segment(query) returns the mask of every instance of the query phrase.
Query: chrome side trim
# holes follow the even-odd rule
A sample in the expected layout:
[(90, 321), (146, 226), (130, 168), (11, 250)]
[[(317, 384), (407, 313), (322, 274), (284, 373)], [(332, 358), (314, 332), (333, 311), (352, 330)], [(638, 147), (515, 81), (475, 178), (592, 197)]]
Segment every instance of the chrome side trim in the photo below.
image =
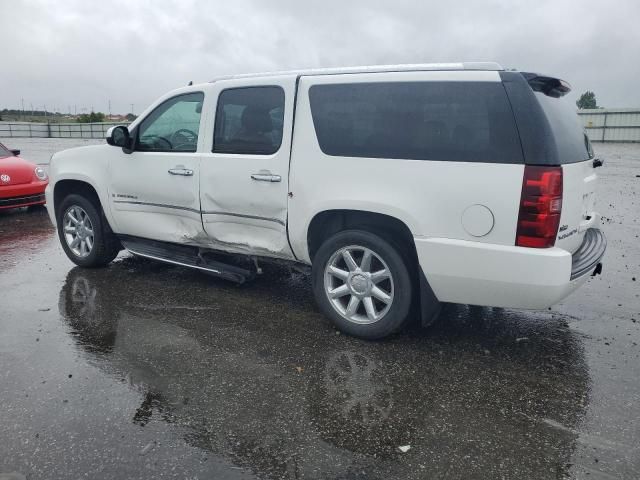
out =
[(201, 211), (196, 209), (192, 209), (187, 207), (178, 206), (165, 204), (152, 203), (148, 202), (135, 201), (113, 200), (113, 203), (122, 204), (127, 204), (147, 206), (152, 206), (179, 210), (188, 211), (195, 213), (201, 213)]
[(285, 222), (281, 220), (273, 218), (264, 217), (251, 215), (234, 213), (217, 211), (202, 211), (201, 213), (204, 215), (222, 215), (253, 219), (268, 221), (277, 223), (285, 227)]
[(218, 211), (203, 211), (186, 207), (147, 202), (135, 201), (113, 200), (113, 203), (122, 204), (130, 204), (135, 205), (150, 206), (173, 209), (187, 211), (203, 215), (222, 215), (253, 219), (274, 222), (286, 227), (285, 222), (279, 219), (252, 215)]

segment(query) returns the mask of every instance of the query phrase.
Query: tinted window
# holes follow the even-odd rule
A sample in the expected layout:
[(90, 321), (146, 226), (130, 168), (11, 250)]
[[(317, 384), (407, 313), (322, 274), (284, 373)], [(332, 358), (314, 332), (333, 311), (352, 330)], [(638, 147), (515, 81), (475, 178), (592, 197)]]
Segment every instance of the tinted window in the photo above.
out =
[(549, 123), (557, 149), (558, 157), (560, 163), (572, 163), (587, 160), (593, 156), (591, 146), (584, 130), (584, 128), (577, 114), (575, 105), (565, 97), (555, 98), (536, 91), (535, 96), (542, 107)]
[(173, 97), (160, 105), (139, 124), (136, 150), (147, 151), (169, 151), (196, 152), (202, 105), (205, 94), (198, 92)]
[(434, 160), (516, 163), (524, 162), (512, 113), (502, 84), (497, 82), (395, 82), (385, 83), (314, 85), (309, 91), (313, 120), (320, 147), (325, 154), (339, 156)]
[(284, 109), (284, 91), (279, 87), (248, 87), (223, 90), (220, 94), (216, 112), (213, 152), (222, 153), (247, 154), (273, 154), (279, 150), (282, 140)]
[(13, 156), (13, 155), (4, 145), (0, 144), (0, 158), (4, 157)]

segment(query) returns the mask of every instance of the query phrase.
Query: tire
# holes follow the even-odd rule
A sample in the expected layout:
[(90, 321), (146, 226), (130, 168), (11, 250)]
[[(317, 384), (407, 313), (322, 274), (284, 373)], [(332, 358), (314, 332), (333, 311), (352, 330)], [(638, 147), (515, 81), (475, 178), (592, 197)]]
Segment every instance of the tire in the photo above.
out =
[[(97, 206), (89, 199), (79, 194), (71, 194), (64, 198), (57, 210), (57, 222), (59, 239), (63, 249), (70, 260), (79, 266), (92, 268), (106, 266), (116, 257), (120, 249), (119, 242), (111, 230), (105, 218), (99, 205)], [(75, 234), (70, 232), (67, 227), (73, 228), (73, 221), (67, 217), (68, 211), (77, 222), (82, 224), (82, 229), (76, 228)], [(79, 244), (73, 246), (73, 240), (77, 237), (81, 237)], [(87, 238), (91, 238), (90, 249)]]
[[(378, 339), (388, 336), (401, 328), (407, 320), (411, 307), (413, 287), (410, 272), (398, 249), (386, 240), (370, 232), (361, 230), (347, 230), (333, 235), (322, 244), (315, 256), (312, 268), (312, 283), (314, 295), (322, 312), (331, 319), (338, 329), (348, 334), (365, 339)], [(363, 262), (367, 250), (370, 260), (369, 268)], [(355, 262), (347, 262), (346, 251)], [(382, 273), (386, 270), (389, 274), (389, 279)]]

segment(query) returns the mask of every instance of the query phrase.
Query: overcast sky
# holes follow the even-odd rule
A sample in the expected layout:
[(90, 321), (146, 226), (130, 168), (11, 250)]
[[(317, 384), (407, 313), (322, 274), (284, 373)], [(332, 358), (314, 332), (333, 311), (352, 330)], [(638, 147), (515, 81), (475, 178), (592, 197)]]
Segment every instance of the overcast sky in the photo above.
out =
[(589, 89), (595, 91), (599, 105), (610, 107), (640, 107), (640, 0), (525, 1), (408, 1), (288, 0), (176, 1), (0, 0), (0, 108), (19, 108), (22, 97), (27, 108), (57, 107), (59, 111), (91, 109), (107, 111), (109, 99), (114, 113), (139, 112), (161, 94), (173, 88), (227, 74), (302, 68), (378, 64), (466, 61), (496, 61), (508, 68), (547, 73), (571, 82), (575, 93)]

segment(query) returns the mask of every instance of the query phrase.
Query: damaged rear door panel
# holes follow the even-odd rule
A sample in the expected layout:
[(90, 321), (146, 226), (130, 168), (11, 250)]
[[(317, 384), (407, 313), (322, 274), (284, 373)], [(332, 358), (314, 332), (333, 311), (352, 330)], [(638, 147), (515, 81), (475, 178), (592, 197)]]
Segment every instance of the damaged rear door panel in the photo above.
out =
[(204, 104), (207, 126), (207, 137), (200, 165), (200, 194), (202, 217), (208, 247), (229, 252), (294, 259), (287, 237), (288, 177), (296, 79), (295, 74), (262, 79), (252, 78), (216, 81), (211, 86)]

